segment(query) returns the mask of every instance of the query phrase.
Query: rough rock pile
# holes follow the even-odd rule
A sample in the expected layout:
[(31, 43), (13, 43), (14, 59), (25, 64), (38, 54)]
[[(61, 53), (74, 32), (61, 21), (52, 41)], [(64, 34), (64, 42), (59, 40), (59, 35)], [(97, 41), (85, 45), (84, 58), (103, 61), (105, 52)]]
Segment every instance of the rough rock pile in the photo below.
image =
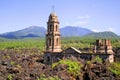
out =
[(46, 76), (47, 78), (57, 76), (59, 79), (64, 80), (120, 80), (120, 77), (117, 76), (113, 74), (107, 69), (108, 67), (107, 63), (100, 63), (84, 64), (84, 65), (80, 73), (82, 74), (79, 76), (73, 77), (73, 75), (70, 75), (67, 70), (67, 66), (65, 65), (59, 65), (54, 68), (53, 68), (49, 65), (47, 65), (43, 64), (43, 57), (39, 50), (35, 49), (35, 51), (31, 49), (26, 49), (28, 50), (23, 49), (19, 50), (10, 49), (8, 50), (1, 50), (0, 53), (0, 80), (38, 80), (41, 76), (42, 75)]

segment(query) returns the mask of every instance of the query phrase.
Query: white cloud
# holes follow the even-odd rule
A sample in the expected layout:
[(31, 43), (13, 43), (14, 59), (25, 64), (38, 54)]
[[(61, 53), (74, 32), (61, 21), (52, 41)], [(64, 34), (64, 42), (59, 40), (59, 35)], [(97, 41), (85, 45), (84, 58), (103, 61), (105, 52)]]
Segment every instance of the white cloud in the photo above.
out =
[(116, 31), (115, 28), (111, 27), (104, 29), (100, 28), (102, 29), (92, 29), (92, 31), (97, 32), (110, 31), (115, 32)]
[(88, 15), (84, 15), (82, 16), (78, 16), (77, 19), (89, 19), (91, 17)]
[(87, 22), (85, 21), (77, 21), (71, 25), (76, 26), (82, 26), (87, 25)]
[(92, 29), (92, 31), (96, 32), (100, 32), (100, 31), (96, 29)]
[(90, 16), (88, 15), (82, 15), (84, 16), (79, 16), (75, 18), (73, 18), (75, 19), (70, 22), (66, 22), (65, 25), (66, 26), (70, 25), (73, 26), (84, 26), (88, 24), (88, 20), (86, 20), (90, 18)]
[(110, 27), (109, 26), (108, 31), (110, 31), (114, 32), (116, 30), (112, 27)]
[(82, 21), (78, 20), (78, 21), (73, 22), (69, 23), (71, 22), (67, 22), (66, 21), (65, 26), (71, 25), (72, 26), (84, 26), (88, 24), (87, 21)]

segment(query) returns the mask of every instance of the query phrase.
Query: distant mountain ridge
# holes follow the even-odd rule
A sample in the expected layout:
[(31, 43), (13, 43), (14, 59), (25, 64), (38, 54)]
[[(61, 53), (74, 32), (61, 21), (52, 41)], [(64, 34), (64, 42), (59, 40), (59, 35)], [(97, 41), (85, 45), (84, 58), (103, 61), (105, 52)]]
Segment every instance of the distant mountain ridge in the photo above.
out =
[[(119, 36), (112, 32), (101, 32), (97, 33), (85, 28), (74, 26), (67, 26), (63, 28), (60, 28), (61, 36), (64, 37), (69, 37), (78, 36), (82, 37), (80, 36), (91, 37), (104, 37), (102, 38), (106, 37), (104, 38), (109, 37), (114, 37), (112, 38), (117, 37)], [(46, 31), (47, 30), (43, 27), (34, 26), (30, 26), (30, 27), (20, 30), (12, 32), (4, 33), (5, 34), (0, 34), (0, 37), (5, 38), (11, 39), (24, 38), (31, 37), (29, 38), (38, 37), (45, 37)]]
[(61, 33), (62, 36), (65, 37), (79, 36), (83, 36), (87, 34), (94, 32), (90, 30), (85, 28), (74, 26), (67, 26), (65, 27), (60, 29)]
[(10, 39), (19, 38), (32, 37), (44, 37), (45, 35), (46, 29), (43, 27), (34, 26), (30, 26), (30, 27), (20, 30), (12, 32), (5, 33), (0, 35), (0, 37), (9, 38)]
[(86, 35), (83, 36), (85, 37), (98, 38), (118, 38), (120, 37), (116, 34), (110, 31), (105, 31), (103, 32), (96, 32), (90, 33)]

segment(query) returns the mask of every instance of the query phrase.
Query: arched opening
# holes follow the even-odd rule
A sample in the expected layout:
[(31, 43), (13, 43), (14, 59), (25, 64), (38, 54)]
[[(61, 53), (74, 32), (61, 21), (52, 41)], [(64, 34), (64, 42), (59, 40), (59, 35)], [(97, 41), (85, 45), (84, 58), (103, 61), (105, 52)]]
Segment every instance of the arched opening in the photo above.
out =
[(56, 41), (56, 45), (60, 44), (59, 43), (59, 39), (57, 37)]
[(47, 56), (47, 62), (50, 62), (50, 58), (51, 57)]
[(52, 25), (50, 25), (49, 30), (52, 31)]
[(56, 24), (56, 32), (58, 30), (58, 26)]
[(51, 46), (52, 45), (52, 41), (50, 37), (49, 42), (49, 46)]

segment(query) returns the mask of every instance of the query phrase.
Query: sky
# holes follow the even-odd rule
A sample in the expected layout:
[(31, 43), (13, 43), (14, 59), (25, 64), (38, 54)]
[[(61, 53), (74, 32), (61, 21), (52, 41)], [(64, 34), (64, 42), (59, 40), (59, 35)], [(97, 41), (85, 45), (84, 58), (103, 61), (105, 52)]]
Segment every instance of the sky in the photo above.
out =
[[(3, 33), (20, 30), (31, 26), (36, 26), (45, 27), (45, 29), (47, 25), (46, 23), (51, 12), (53, 11), (57, 14), (60, 24), (60, 28), (62, 28), (66, 26), (77, 26), (89, 29), (97, 32), (106, 31), (112, 31), (119, 35), (120, 35), (120, 0), (0, 0), (0, 34)], [(54, 11), (52, 8), (53, 4), (54, 6)]]

